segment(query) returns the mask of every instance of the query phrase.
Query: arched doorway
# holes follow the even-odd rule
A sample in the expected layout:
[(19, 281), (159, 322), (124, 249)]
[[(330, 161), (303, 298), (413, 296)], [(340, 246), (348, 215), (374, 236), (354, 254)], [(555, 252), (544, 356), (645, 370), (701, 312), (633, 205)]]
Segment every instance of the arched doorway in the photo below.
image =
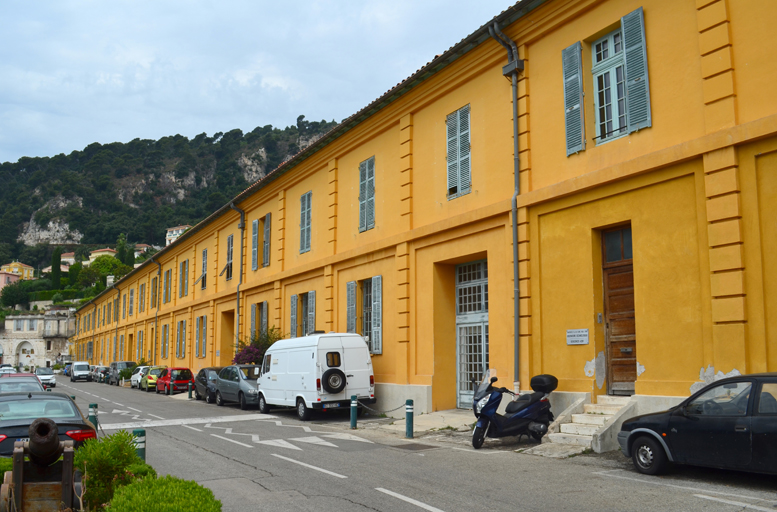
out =
[(16, 351), (17, 367), (20, 365), (23, 366), (31, 366), (35, 364), (35, 353), (33, 345), (27, 341), (22, 341), (17, 347)]

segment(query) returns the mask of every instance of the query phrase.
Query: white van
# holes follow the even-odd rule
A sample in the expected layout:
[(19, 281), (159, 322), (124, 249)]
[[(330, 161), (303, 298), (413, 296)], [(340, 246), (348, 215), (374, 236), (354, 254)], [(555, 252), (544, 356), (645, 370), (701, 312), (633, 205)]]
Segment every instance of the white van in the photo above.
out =
[(349, 333), (317, 333), (308, 336), (277, 341), (266, 352), (257, 386), (260, 413), (268, 413), (271, 406), (282, 406), (295, 407), (299, 418), (304, 421), (310, 419), (310, 409), (349, 408), (351, 395), (357, 395), (362, 404), (375, 404), (373, 368), (367, 344), (361, 335)]
[(88, 382), (92, 380), (90, 372), (90, 366), (88, 361), (77, 361), (72, 364), (71, 369), (71, 383), (82, 379)]

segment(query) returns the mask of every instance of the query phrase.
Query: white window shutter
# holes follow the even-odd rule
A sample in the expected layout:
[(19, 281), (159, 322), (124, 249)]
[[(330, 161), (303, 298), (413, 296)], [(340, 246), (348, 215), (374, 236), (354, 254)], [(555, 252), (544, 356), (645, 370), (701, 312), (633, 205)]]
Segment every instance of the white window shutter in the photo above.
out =
[(257, 270), (258, 266), (258, 247), (259, 225), (259, 220), (255, 219), (252, 223), (252, 270)]
[(315, 316), (316, 298), (316, 291), (309, 291), (307, 295), (308, 301), (308, 317), (307, 334), (309, 334), (316, 330)]
[(263, 266), (266, 267), (270, 265), (270, 246), (271, 248), (270, 240), (272, 231), (271, 230), (271, 213), (268, 213), (265, 217), (264, 230), (263, 253)]
[(296, 294), (291, 296), (290, 313), (290, 337), (292, 338), (297, 337), (297, 301), (298, 296)]
[(562, 62), (564, 85), (564, 100), (566, 135), (566, 145), (567, 157), (585, 149), (585, 135), (583, 111), (582, 62), (582, 47), (580, 42), (576, 42), (562, 51)]
[(268, 303), (269, 302), (265, 301), (261, 303), (261, 318), (260, 323), (261, 333), (265, 335), (267, 334), (268, 326)]
[(257, 303), (252, 303), (251, 306), (250, 332), (249, 338), (252, 339), (256, 336), (256, 325), (257, 307)]
[(202, 357), (206, 357), (207, 329), (207, 315), (202, 316), (202, 340), (201, 351)]
[(351, 281), (346, 283), (346, 290), (347, 328), (347, 332), (352, 333), (356, 333), (356, 297), (357, 285), (356, 281)]
[(382, 354), (382, 276), (374, 276), (372, 279), (372, 331), (370, 341), (371, 348), (372, 353), (378, 354)]
[(367, 161), (365, 161), (360, 163), (359, 170), (359, 231), (361, 232), (367, 230), (367, 201), (368, 197), (367, 190)]
[(627, 116), (629, 133), (648, 127), (652, 125), (649, 90), (648, 67), (646, 52), (644, 21), (644, 15), (642, 7), (622, 17), (621, 22), (624, 44)]

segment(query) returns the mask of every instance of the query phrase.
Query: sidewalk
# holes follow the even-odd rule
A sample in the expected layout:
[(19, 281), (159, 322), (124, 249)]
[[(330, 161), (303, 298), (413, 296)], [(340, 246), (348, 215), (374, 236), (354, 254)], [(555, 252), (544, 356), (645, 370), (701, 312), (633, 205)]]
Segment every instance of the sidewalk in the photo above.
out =
[[(438, 411), (426, 414), (415, 415), (413, 419), (413, 434), (434, 431), (470, 431), (476, 420), (475, 416), (471, 410), (457, 409)], [(404, 433), (406, 428), (405, 418), (397, 419), (390, 423), (380, 425), (379, 428), (381, 429)]]

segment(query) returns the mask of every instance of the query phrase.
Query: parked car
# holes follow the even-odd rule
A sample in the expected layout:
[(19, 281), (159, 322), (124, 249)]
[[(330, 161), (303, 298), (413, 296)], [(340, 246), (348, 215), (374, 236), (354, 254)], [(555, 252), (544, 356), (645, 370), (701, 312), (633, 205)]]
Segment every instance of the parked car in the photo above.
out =
[(94, 368), (91, 372), (92, 380), (95, 382), (100, 382), (103, 371), (108, 369), (108, 367), (106, 366), (102, 366), (98, 365), (94, 367)]
[(162, 366), (151, 366), (144, 374), (140, 380), (139, 389), (143, 390), (147, 392), (153, 390), (151, 389), (156, 389), (156, 385), (157, 379), (161, 373), (166, 367)]
[(70, 378), (71, 382), (82, 380), (89, 382), (91, 381), (91, 376), (88, 362), (84, 361), (77, 361), (72, 364), (70, 372)]
[(208, 367), (200, 370), (195, 378), (195, 398), (198, 400), (205, 399), (206, 403), (211, 403), (215, 402), (216, 390), (216, 381), (218, 377), (218, 374), (224, 367)]
[(187, 391), (190, 381), (194, 386), (194, 379), (190, 370), (184, 367), (164, 368), (156, 380), (156, 392), (158, 393), (163, 392), (164, 394), (168, 394), (168, 390), (171, 390), (173, 394), (176, 391)]
[(0, 393), (20, 392), (45, 391), (45, 388), (38, 378), (31, 374), (24, 375), (22, 374), (14, 374), (7, 377), (14, 377), (12, 378), (4, 378), (0, 379)]
[(70, 376), (70, 371), (72, 366), (72, 362), (66, 362), (64, 366), (63, 373), (64, 376)]
[(236, 402), (240, 404), (241, 409), (246, 409), (251, 405), (258, 405), (258, 399), (257, 380), (260, 373), (260, 367), (256, 365), (233, 365), (225, 367), (218, 373), (218, 377), (215, 381), (216, 393), (216, 404), (221, 406), (228, 402)]
[(107, 383), (119, 386), (121, 377), (120, 376), (120, 371), (129, 368), (134, 368), (137, 364), (135, 362), (127, 361), (119, 361), (110, 363), (110, 370), (109, 368)]
[(654, 475), (663, 472), (670, 462), (693, 465), (766, 473), (777, 473), (777, 373), (763, 373), (726, 378), (711, 384), (676, 406), (666, 411), (634, 417), (624, 422), (618, 435), (618, 441), (625, 456), (631, 457), (638, 472)]
[(86, 439), (95, 438), (96, 434), (95, 428), (83, 415), (72, 399), (67, 394), (48, 392), (25, 392), (7, 393), (0, 395), (0, 456), (11, 457), (15, 441), (28, 440), (30, 424), (37, 418), (45, 417), (54, 421), (57, 425), (60, 440), (73, 440), (75, 449), (80, 447)]
[(260, 412), (267, 413), (271, 405), (295, 407), (299, 418), (304, 421), (310, 419), (310, 409), (350, 408), (350, 397), (355, 394), (362, 404), (375, 404), (374, 379), (369, 351), (364, 338), (358, 334), (342, 333), (316, 333), (309, 336), (276, 341), (266, 352), (258, 382), (258, 403)]
[(130, 378), (131, 388), (139, 388), (140, 379), (142, 378), (143, 374), (150, 366), (136, 366), (133, 371)]
[(35, 374), (40, 380), (44, 387), (48, 388), (52, 388), (56, 387), (56, 379), (53, 370), (49, 367), (40, 367), (35, 369)]
[(4, 367), (0, 368), (0, 376), (7, 374), (14, 374), (17, 372), (16, 371), (13, 367), (9, 366), (8, 367)]

